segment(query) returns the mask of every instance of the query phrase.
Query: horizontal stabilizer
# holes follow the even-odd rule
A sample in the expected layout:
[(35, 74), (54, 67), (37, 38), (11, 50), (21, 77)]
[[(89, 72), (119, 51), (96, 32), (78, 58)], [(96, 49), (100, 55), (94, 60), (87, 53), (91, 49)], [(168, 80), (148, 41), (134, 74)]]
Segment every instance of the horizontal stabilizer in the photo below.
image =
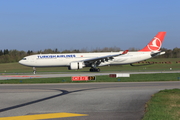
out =
[(161, 51), (159, 52), (153, 53), (152, 51), (151, 55), (152, 57), (156, 57), (156, 56), (165, 54), (165, 51)]

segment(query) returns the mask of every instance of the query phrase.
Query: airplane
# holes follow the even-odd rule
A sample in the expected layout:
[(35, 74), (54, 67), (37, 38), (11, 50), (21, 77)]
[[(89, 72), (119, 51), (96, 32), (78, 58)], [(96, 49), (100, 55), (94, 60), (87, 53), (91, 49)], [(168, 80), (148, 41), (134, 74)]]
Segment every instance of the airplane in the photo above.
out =
[(156, 56), (165, 54), (165, 52), (164, 51), (160, 51), (160, 49), (164, 40), (164, 38), (166, 34), (166, 32), (158, 32), (156, 36), (142, 49), (138, 51), (134, 51), (130, 52), (128, 50), (116, 52), (107, 52), (87, 53), (73, 53), (53, 54), (40, 54), (32, 55), (25, 57), (21, 60), (18, 62), (22, 65), (28, 66), (31, 67), (68, 67), (69, 70), (74, 70), (81, 69), (84, 67), (90, 67), (89, 71), (92, 72), (99, 72), (100, 70), (101, 69), (96, 67), (100, 66), (113, 65), (117, 65), (130, 64), (146, 60)]

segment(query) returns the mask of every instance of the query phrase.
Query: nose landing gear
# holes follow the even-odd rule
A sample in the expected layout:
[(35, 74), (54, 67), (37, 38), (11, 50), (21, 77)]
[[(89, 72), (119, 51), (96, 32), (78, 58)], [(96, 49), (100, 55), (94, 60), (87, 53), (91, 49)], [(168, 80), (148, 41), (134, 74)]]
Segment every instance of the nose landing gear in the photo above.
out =
[(33, 67), (33, 74), (36, 74), (36, 69), (37, 68)]

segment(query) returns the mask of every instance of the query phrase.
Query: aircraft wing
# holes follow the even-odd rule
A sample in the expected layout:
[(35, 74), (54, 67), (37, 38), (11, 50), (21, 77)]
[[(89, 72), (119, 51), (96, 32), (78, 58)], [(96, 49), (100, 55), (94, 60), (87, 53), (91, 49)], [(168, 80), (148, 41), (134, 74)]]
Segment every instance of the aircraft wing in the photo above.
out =
[(110, 55), (99, 57), (88, 59), (83, 60), (84, 63), (87, 64), (95, 63), (100, 62), (98, 63), (103, 62), (114, 59), (114, 57), (115, 57), (127, 54), (129, 50), (125, 50), (123, 53), (119, 54)]

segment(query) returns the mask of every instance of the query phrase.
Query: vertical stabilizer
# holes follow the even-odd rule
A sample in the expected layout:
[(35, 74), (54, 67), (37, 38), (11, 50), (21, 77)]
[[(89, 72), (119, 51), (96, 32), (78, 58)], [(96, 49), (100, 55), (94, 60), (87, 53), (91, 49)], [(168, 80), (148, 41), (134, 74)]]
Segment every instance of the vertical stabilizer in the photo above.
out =
[(164, 38), (166, 34), (166, 32), (158, 32), (158, 34), (150, 41), (148, 45), (147, 45), (142, 49), (138, 51), (140, 52), (146, 52), (155, 51), (159, 51), (163, 42)]

